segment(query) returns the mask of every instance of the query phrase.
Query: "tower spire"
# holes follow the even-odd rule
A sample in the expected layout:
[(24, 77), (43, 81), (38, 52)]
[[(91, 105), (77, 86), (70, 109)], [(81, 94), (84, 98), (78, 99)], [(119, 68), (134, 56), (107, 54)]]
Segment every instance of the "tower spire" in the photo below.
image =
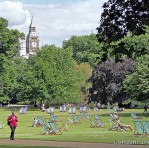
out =
[(33, 17), (32, 15), (30, 27), (35, 27), (34, 20), (33, 21)]

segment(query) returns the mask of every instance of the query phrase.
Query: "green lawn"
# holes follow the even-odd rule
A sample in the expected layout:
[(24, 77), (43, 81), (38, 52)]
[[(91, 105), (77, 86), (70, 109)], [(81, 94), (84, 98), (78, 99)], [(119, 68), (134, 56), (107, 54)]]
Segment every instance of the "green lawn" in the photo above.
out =
[[(44, 118), (47, 118), (51, 116), (45, 112), (42, 112), (38, 109), (29, 109), (26, 115), (21, 115), (17, 113), (18, 119), (19, 120), (17, 130), (16, 128), (15, 138), (18, 139), (26, 139), (47, 140), (56, 141), (87, 142), (108, 143), (117, 143), (123, 141), (125, 141), (134, 142), (138, 140), (143, 142), (144, 141), (148, 141), (148, 136), (134, 136), (134, 135), (133, 131), (127, 130), (127, 132), (119, 131), (110, 131), (108, 130), (109, 124), (108, 117), (109, 119), (110, 115), (106, 113), (106, 109), (100, 110), (102, 111), (95, 112), (92, 110), (88, 111), (89, 115), (90, 115), (91, 119), (94, 119), (94, 114), (99, 114), (100, 118), (101, 118), (105, 125), (105, 127), (99, 128), (90, 128), (90, 120), (81, 120), (81, 124), (73, 124), (69, 125), (69, 127), (67, 131), (62, 131), (62, 135), (41, 135), (41, 127), (32, 127), (32, 120), (34, 117), (41, 116)], [(9, 139), (10, 132), (10, 128), (7, 124), (7, 118), (11, 113), (12, 108), (0, 108), (0, 120), (5, 124), (5, 128), (4, 129), (0, 129), (0, 139)], [(134, 125), (133, 121), (130, 116), (130, 112), (134, 112), (138, 115), (142, 115), (143, 109), (127, 109), (123, 112), (120, 112), (119, 115), (122, 122), (123, 123), (127, 124), (131, 124), (134, 129)], [(67, 118), (67, 117), (72, 119), (72, 114), (68, 114), (68, 112), (61, 112), (60, 113), (58, 109), (56, 110), (55, 111), (55, 115), (59, 115), (57, 116), (63, 121), (61, 122), (56, 122), (59, 126), (66, 122)], [(149, 115), (146, 114), (142, 116), (145, 116), (143, 120), (148, 120), (149, 122)], [(80, 115), (79, 111), (77, 111), (77, 114)]]

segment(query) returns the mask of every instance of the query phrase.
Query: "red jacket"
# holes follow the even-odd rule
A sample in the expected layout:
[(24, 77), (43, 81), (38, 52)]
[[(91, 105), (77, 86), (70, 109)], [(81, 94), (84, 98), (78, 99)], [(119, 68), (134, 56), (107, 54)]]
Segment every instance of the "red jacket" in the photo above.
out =
[(17, 123), (18, 121), (17, 116), (13, 115), (12, 115), (8, 117), (7, 121), (8, 121), (11, 123), (8, 125), (12, 126), (17, 127)]

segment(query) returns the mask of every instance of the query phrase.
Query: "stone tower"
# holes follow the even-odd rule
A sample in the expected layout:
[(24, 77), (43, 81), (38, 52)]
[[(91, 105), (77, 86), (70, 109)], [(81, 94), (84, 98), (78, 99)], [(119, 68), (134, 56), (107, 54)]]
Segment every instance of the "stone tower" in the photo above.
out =
[(26, 39), (26, 53), (29, 55), (35, 55), (36, 54), (37, 50), (39, 47), (39, 37), (36, 32), (36, 28), (33, 21), (33, 17), (32, 17), (30, 26), (29, 27), (29, 32)]

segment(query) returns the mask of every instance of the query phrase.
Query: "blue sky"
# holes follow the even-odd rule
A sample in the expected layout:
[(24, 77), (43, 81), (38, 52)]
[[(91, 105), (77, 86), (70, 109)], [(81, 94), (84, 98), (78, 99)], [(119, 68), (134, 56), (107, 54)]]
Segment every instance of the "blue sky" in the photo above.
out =
[(99, 26), (100, 20), (100, 15), (103, 11), (101, 7), (107, 0), (0, 0), (0, 17), (3, 17), (7, 19), (9, 23), (9, 28), (12, 29), (17, 29), (21, 32), (25, 33), (26, 37), (27, 36), (32, 15), (34, 18), (34, 22), (36, 26), (37, 33), (39, 34), (40, 42), (41, 45), (48, 44), (54, 44), (57, 46), (61, 47), (62, 44), (65, 39), (69, 39), (72, 36), (77, 36), (88, 35), (92, 33), (96, 33), (97, 32), (96, 28)]

